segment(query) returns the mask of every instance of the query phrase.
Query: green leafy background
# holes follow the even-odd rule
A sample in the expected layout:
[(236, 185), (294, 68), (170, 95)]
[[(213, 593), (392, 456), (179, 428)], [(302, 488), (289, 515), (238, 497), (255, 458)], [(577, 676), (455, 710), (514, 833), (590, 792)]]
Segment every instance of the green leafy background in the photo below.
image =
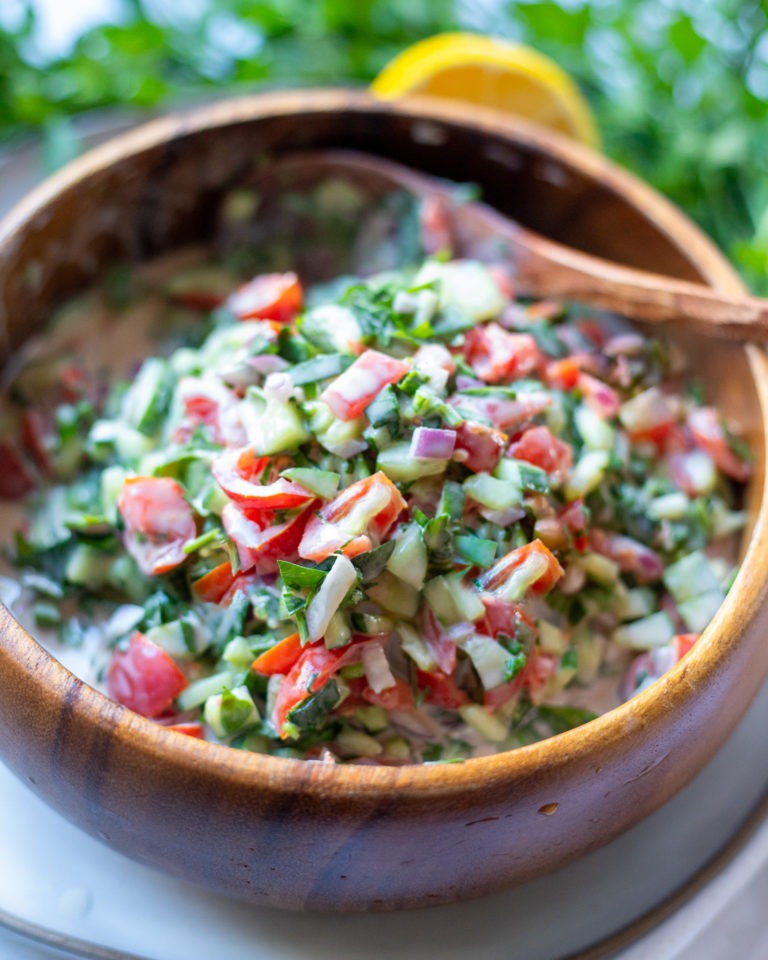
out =
[(368, 82), (400, 48), (443, 29), (474, 29), (529, 43), (554, 58), (577, 79), (597, 114), (607, 154), (640, 174), (690, 213), (731, 258), (755, 290), (768, 294), (768, 17), (765, 0), (622, 0), (505, 2), (501, 0), (262, 0), (123, 0), (118, 20), (88, 29), (65, 56), (45, 57), (38, 48), (35, 17), (26, 0), (0, 0), (0, 143), (42, 129), (50, 167), (75, 154), (79, 143), (69, 118), (83, 111), (119, 104), (152, 109), (182, 98), (265, 87)]

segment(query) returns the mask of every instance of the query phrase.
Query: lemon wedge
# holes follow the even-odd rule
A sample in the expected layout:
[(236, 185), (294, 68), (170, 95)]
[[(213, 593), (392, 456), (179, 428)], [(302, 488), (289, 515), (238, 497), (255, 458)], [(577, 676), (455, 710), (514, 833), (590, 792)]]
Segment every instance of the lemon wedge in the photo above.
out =
[(445, 33), (423, 40), (409, 47), (388, 63), (371, 85), (371, 91), (381, 99), (394, 99), (407, 94), (427, 95), (493, 107), (525, 118), (593, 147), (599, 146), (599, 135), (594, 118), (584, 98), (571, 78), (553, 61), (530, 47), (483, 35), (467, 33)]

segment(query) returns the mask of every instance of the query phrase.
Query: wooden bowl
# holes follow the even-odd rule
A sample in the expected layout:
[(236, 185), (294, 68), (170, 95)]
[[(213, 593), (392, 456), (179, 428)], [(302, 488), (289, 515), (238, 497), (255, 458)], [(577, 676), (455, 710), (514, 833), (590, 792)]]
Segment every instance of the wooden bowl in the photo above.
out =
[[(648, 690), (588, 725), (528, 747), (460, 764), (399, 767), (337, 766), (250, 754), (176, 735), (112, 702), (71, 675), (3, 610), (0, 622), (0, 755), (12, 770), (66, 818), (131, 857), (217, 891), (270, 906), (325, 911), (380, 910), (436, 904), (483, 894), (555, 869), (611, 839), (659, 807), (698, 772), (730, 734), (768, 672), (766, 498), (764, 494), (768, 380), (764, 359), (755, 347), (689, 341), (693, 369), (728, 415), (741, 423), (756, 457), (756, 472), (747, 497), (751, 523), (742, 569), (722, 608), (691, 655)], [(149, 124), (88, 154), (33, 191), (0, 225), (0, 348), (6, 358), (63, 298), (87, 285), (111, 260), (146, 257), (209, 235), (218, 196), (245, 179), (264, 156), (311, 147), (347, 147), (388, 156), (425, 171), (481, 184), (488, 200), (541, 233), (622, 262), (738, 292), (741, 285), (724, 259), (687, 219), (660, 196), (602, 158), (576, 145), (494, 112), (423, 100), (384, 105), (353, 91), (279, 94), (233, 101)]]

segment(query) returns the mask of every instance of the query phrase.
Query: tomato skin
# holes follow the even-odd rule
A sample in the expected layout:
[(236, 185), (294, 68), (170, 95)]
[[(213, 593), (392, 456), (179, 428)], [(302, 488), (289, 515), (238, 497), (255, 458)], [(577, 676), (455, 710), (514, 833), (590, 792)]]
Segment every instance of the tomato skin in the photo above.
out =
[(419, 690), (426, 691), (425, 702), (446, 709), (456, 709), (470, 703), (470, 698), (464, 690), (458, 688), (453, 677), (438, 671), (429, 674), (419, 670), (417, 673)]
[(193, 589), (198, 598), (205, 602), (218, 603), (231, 586), (235, 578), (229, 561), (225, 561), (197, 580), (193, 585)]
[(301, 643), (299, 633), (294, 633), (278, 642), (275, 646), (263, 653), (253, 661), (252, 668), (256, 673), (269, 676), (276, 674), (287, 674), (301, 655), (303, 649)]
[(312, 500), (302, 511), (281, 524), (272, 524), (273, 513), (266, 511), (251, 514), (234, 503), (225, 504), (221, 514), (226, 533), (237, 546), (242, 572), (253, 570), (260, 574), (274, 572), (278, 569), (277, 560), (294, 561), (298, 556), (297, 551), (306, 527), (319, 500)]
[(188, 681), (171, 657), (141, 633), (137, 631), (130, 638), (127, 650), (115, 649), (108, 671), (107, 688), (111, 698), (145, 717), (154, 717), (163, 712), (188, 685)]
[(306, 646), (283, 680), (276, 696), (272, 718), (275, 728), (282, 740), (288, 735), (284, 730), (284, 725), (291, 710), (309, 696), (318, 690), (345, 664), (360, 660), (362, 647), (372, 641), (361, 641), (336, 650), (328, 650), (322, 643)]
[(477, 421), (464, 420), (456, 430), (456, 440), (455, 451), (464, 451), (466, 457), (461, 459), (454, 457), (474, 472), (491, 472), (499, 462), (507, 438), (504, 433)]
[(430, 256), (445, 251), (451, 252), (453, 248), (453, 239), (448, 202), (445, 198), (437, 194), (431, 194), (424, 197), (420, 203), (418, 216), (421, 239), (424, 250)]
[(535, 393), (521, 393), (514, 399), (508, 397), (454, 396), (449, 399), (451, 406), (459, 406), (466, 410), (473, 410), (490, 420), (494, 428), (500, 431), (507, 431), (522, 424), (548, 409), (553, 403), (553, 398), (543, 391)]
[(410, 685), (398, 677), (394, 685), (376, 693), (367, 685), (363, 688), (362, 697), (365, 702), (390, 710), (411, 711), (415, 709), (415, 702)]
[(510, 333), (495, 322), (476, 326), (467, 333), (465, 341), (465, 358), (478, 377), (488, 383), (497, 383), (527, 376), (543, 365), (543, 357), (532, 335), (524, 333)]
[[(349, 556), (369, 548), (373, 538), (380, 541), (391, 528), (407, 505), (399, 490), (383, 472), (380, 471), (351, 485), (309, 519), (298, 549), (299, 557), (318, 562), (348, 544), (354, 547)], [(369, 542), (367, 546), (360, 540), (362, 536)], [(348, 517), (348, 524), (342, 523)]]
[(197, 722), (187, 722), (183, 723), (164, 725), (166, 729), (175, 731), (182, 734), (198, 739), (205, 740), (204, 730), (202, 724)]
[(230, 296), (227, 301), (228, 308), (241, 320), (260, 319), (275, 321), (282, 324), (290, 323), (301, 310), (303, 303), (303, 291), (296, 274), (292, 272), (281, 274), (277, 273), (258, 275)]
[(561, 576), (565, 573), (556, 558), (540, 540), (536, 539), (531, 542), (511, 551), (502, 558), (480, 578), (478, 582), (483, 590), (493, 591), (502, 585), (512, 571), (527, 561), (532, 555), (537, 554), (543, 557), (547, 562), (546, 569), (530, 588), (533, 592), (542, 594), (548, 591)]
[(581, 370), (581, 357), (573, 355), (562, 359), (551, 361), (546, 365), (544, 377), (545, 381), (549, 386), (567, 391), (574, 389), (578, 383)]
[(486, 611), (485, 616), (480, 622), (481, 632), (496, 639), (501, 632), (515, 639), (521, 625), (534, 638), (539, 634), (535, 624), (519, 605), (495, 596), (489, 593), (484, 593), (481, 598)]
[(183, 489), (175, 480), (165, 477), (135, 477), (126, 479), (118, 499), (118, 508), (126, 527), (124, 542), (127, 550), (133, 556), (143, 573), (149, 576), (164, 574), (188, 559), (183, 549), (185, 543), (196, 536), (197, 529), (192, 509), (185, 499)]
[(245, 447), (225, 454), (212, 462), (211, 467), (214, 478), (230, 499), (252, 511), (263, 510), (289, 509), (303, 505), (314, 499), (314, 495), (299, 484), (280, 477), (271, 484), (260, 484), (259, 479), (268, 462), (268, 458), (257, 456), (252, 447)]
[(571, 535), (575, 549), (583, 553), (588, 547), (588, 538), (586, 532), (588, 521), (586, 509), (583, 500), (577, 499), (566, 505), (559, 513), (558, 518)]
[(239, 401), (235, 393), (220, 382), (209, 378), (188, 376), (179, 380), (178, 393), (185, 407), (186, 417), (177, 429), (174, 438), (177, 442), (186, 442), (196, 426), (201, 424), (207, 426), (213, 442), (220, 445), (233, 444), (241, 445), (245, 443), (245, 431), (239, 421), (235, 422), (232, 418)]
[(374, 350), (369, 349), (364, 352), (321, 393), (320, 397), (340, 420), (345, 421), (353, 420), (361, 416), (365, 409), (384, 387), (401, 379), (411, 368), (410, 364)]
[(696, 445), (709, 454), (720, 471), (738, 482), (746, 482), (752, 474), (752, 466), (740, 458), (731, 448), (728, 442), (724, 428), (715, 409), (710, 407), (703, 407), (692, 410), (688, 417), (688, 425)]
[(571, 467), (573, 460), (573, 454), (570, 446), (553, 435), (546, 426), (534, 426), (525, 430), (519, 440), (509, 446), (508, 455), (516, 459), (521, 460), (543, 469), (550, 475), (556, 475), (563, 476)]

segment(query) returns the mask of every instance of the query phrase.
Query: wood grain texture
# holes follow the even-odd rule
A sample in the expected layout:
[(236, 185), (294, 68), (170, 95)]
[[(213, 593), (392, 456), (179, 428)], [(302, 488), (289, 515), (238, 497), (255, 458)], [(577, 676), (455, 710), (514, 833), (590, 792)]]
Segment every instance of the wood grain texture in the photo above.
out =
[[(0, 616), (0, 755), (13, 771), (65, 817), (129, 856), (223, 893), (271, 906), (328, 911), (381, 910), (441, 903), (478, 895), (551, 871), (616, 836), (661, 805), (695, 775), (730, 734), (768, 672), (768, 555), (764, 465), (768, 380), (765, 360), (755, 348), (680, 337), (711, 397), (742, 425), (756, 457), (756, 473), (747, 496), (753, 528), (740, 575), (705, 637), (686, 660), (634, 700), (581, 728), (513, 752), (453, 765), (397, 768), (342, 767), (248, 754), (182, 737), (131, 713), (79, 682), (34, 642), (5, 611)], [(425, 101), (379, 104), (354, 91), (277, 94), (229, 102), (150, 124), (83, 157), (31, 194), (0, 225), (0, 349), (6, 358), (62, 299), (89, 282), (112, 260), (148, 256), (207, 235), (220, 194), (257, 174), (263, 158), (309, 148), (363, 149), (452, 179), (479, 181), (490, 201), (526, 226), (599, 255), (615, 253), (623, 263), (706, 283), (729, 294), (742, 292), (737, 277), (704, 236), (672, 206), (635, 179), (583, 148), (496, 113)]]

